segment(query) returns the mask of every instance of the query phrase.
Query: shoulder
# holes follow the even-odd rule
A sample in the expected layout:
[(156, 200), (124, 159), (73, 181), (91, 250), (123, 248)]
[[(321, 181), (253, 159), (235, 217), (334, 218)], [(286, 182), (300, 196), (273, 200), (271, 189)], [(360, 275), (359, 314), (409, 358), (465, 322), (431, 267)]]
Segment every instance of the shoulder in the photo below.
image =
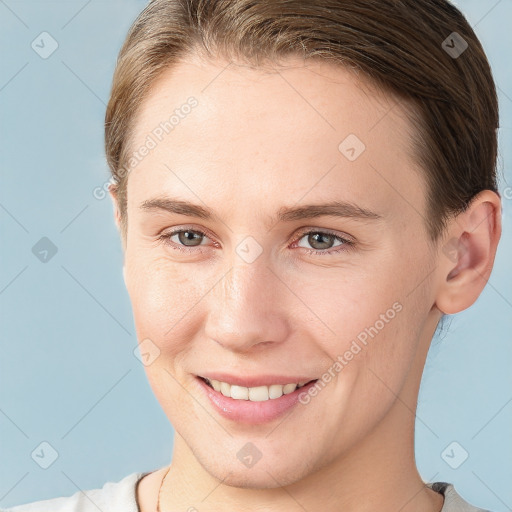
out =
[(34, 502), (16, 506), (3, 510), (3, 512), (96, 512), (99, 510), (123, 510), (123, 512), (138, 512), (136, 493), (137, 483), (149, 472), (141, 472), (137, 473), (133, 473), (116, 482), (108, 482), (101, 488), (77, 492), (71, 496), (57, 498)]
[(462, 498), (455, 489), (453, 484), (445, 482), (436, 482), (425, 484), (433, 490), (442, 494), (445, 498), (443, 507), (440, 512), (490, 512), (490, 511), (473, 506)]

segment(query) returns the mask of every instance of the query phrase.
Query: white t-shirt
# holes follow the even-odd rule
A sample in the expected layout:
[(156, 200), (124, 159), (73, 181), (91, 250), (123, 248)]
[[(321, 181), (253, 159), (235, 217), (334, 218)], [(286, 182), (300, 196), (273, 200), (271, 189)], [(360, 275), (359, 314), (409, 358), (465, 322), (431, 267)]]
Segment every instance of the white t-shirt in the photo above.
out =
[[(105, 512), (140, 512), (136, 499), (136, 488), (138, 481), (151, 472), (132, 473), (116, 483), (108, 482), (100, 489), (88, 490), (83, 492), (79, 491), (71, 496), (39, 501), (4, 509), (0, 512), (96, 512), (100, 511)], [(444, 504), (441, 512), (489, 512), (489, 511), (477, 508), (466, 502), (456, 491), (452, 484), (443, 482), (426, 483), (426, 485), (435, 491), (444, 495)]]

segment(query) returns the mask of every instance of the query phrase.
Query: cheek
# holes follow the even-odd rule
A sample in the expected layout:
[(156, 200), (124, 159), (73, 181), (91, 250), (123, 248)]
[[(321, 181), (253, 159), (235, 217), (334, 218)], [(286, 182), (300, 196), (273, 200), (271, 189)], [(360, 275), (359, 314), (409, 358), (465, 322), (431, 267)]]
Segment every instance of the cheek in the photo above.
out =
[(182, 386), (186, 384), (182, 376), (187, 368), (186, 354), (190, 351), (195, 336), (197, 336), (196, 325), (197, 310), (194, 309), (199, 299), (194, 289), (194, 280), (190, 276), (190, 272), (186, 272), (164, 260), (155, 260), (151, 261), (140, 259), (127, 262), (127, 287), (132, 306), (137, 337), (139, 341), (141, 354), (148, 351), (152, 361), (148, 364), (144, 362), (144, 368), (149, 383), (155, 396), (172, 423), (179, 423), (184, 404), (187, 400), (186, 394)]
[[(363, 272), (359, 269), (343, 272), (343, 279), (338, 279), (333, 283), (326, 280), (323, 284), (324, 296), (317, 291), (313, 298), (320, 316), (330, 328), (329, 337), (321, 341), (333, 360), (341, 360), (344, 373), (358, 374), (366, 381), (365, 386), (372, 389), (382, 398), (384, 393), (389, 393), (377, 377), (379, 377), (395, 390), (406, 376), (415, 355), (421, 331), (428, 313), (427, 297), (421, 286), (411, 293), (420, 280), (418, 268), (408, 270), (408, 261), (390, 252), (386, 254), (382, 254)], [(422, 286), (428, 286), (426, 282)]]
[(374, 298), (368, 301), (362, 319), (366, 322), (355, 336), (356, 341), (362, 348), (361, 369), (364, 374), (365, 385), (370, 394), (368, 398), (373, 407), (379, 408), (379, 401), (389, 402), (394, 400), (394, 396), (398, 395), (415, 361), (429, 314), (431, 286), (423, 270), (428, 267), (427, 262), (420, 255), (410, 267), (408, 258), (397, 258), (397, 262), (385, 271), (386, 278), (381, 280), (372, 290), (371, 294)]
[[(174, 352), (179, 352), (183, 344), (190, 338), (193, 325), (195, 306), (200, 299), (201, 291), (195, 288), (196, 282), (192, 270), (186, 270), (164, 259), (155, 259), (150, 261), (140, 257), (127, 262), (127, 287), (132, 305), (138, 340), (149, 338), (157, 344), (163, 353)], [(165, 341), (172, 339), (172, 344)]]

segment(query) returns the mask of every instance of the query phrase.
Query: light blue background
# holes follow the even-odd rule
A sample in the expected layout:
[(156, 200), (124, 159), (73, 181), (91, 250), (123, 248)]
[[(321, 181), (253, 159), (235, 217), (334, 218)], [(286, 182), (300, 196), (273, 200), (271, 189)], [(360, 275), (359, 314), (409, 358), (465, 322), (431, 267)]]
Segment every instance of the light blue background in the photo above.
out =
[[(0, 194), (1, 252), (0, 295), (1, 316), (0, 461), (0, 507), (75, 493), (78, 489), (93, 489), (137, 471), (153, 470), (170, 462), (173, 432), (147, 382), (143, 368), (132, 352), (136, 345), (131, 307), (122, 277), (122, 254), (109, 197), (97, 201), (91, 191), (109, 179), (103, 151), (103, 119), (117, 53), (132, 21), (146, 3), (139, 0), (50, 1), (0, 0), (0, 33), (1, 179)], [(477, 506), (500, 512), (512, 509), (512, 344), (511, 199), (504, 199), (504, 231), (491, 281), (474, 306), (453, 318), (446, 335), (432, 344), (420, 392), (416, 436), (418, 469), (425, 480), (452, 482), (463, 497)], [(499, 171), (509, 176), (500, 189), (512, 185), (510, 174), (511, 149), (512, 79), (510, 70), (512, 1), (460, 0), (457, 4), (467, 16), (487, 52), (496, 79), (501, 111)], [(56, 52), (44, 60), (30, 47), (33, 40), (45, 30), (60, 44)], [(457, 469), (450, 468), (440, 454), (454, 440), (468, 451), (470, 457)], [(46, 471), (35, 463), (30, 453), (45, 440), (60, 454)], [(59, 248), (57, 253), (46, 265), (33, 256), (32, 247), (45, 235)]]

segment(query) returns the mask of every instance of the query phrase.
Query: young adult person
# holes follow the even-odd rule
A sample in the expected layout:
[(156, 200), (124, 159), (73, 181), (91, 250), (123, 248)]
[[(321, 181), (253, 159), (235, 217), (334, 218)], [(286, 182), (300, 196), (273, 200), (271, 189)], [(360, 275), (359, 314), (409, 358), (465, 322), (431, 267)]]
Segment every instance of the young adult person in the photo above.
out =
[(495, 87), (484, 51), (464, 16), (446, 0), (224, 0), (153, 0), (132, 25), (120, 53), (106, 115), (106, 154), (113, 178), (110, 190), (124, 250), (124, 275), (149, 383), (176, 433), (171, 463), (154, 471), (134, 474), (96, 490), (18, 508), (22, 510), (111, 511), (340, 511), (447, 512), (480, 510), (465, 501), (448, 482), (425, 482), (418, 473), (414, 457), (414, 429), (418, 392), (429, 345), (442, 317), (469, 308), (480, 295), (491, 272), (501, 229), (500, 204), (495, 175), (498, 117)]

